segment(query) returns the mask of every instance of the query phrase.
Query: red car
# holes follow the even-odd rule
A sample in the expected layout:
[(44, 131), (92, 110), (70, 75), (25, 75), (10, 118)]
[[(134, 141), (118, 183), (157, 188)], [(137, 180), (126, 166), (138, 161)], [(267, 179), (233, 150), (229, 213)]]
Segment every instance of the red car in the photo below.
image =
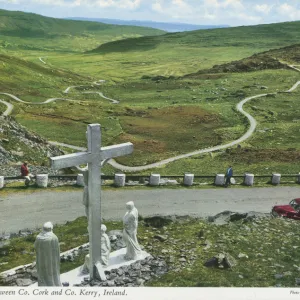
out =
[(284, 217), (300, 220), (300, 198), (296, 198), (296, 199), (291, 200), (289, 204), (287, 205), (277, 205), (273, 207), (271, 212), (273, 216), (280, 217)]

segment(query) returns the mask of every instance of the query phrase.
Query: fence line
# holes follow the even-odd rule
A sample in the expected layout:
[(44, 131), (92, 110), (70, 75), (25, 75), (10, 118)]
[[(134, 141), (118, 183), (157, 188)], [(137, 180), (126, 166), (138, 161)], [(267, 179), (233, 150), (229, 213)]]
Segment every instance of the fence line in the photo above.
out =
[[(65, 174), (63, 175), (48, 175), (48, 178), (56, 179), (75, 179), (77, 178), (77, 174)], [(143, 174), (141, 175), (126, 175), (126, 179), (131, 180), (137, 180), (140, 178), (146, 178), (151, 176), (151, 174)], [(215, 175), (194, 175), (194, 178), (204, 179), (206, 178), (210, 178), (214, 179), (216, 177), (216, 173)], [(23, 177), (21, 176), (9, 176), (1, 175), (3, 176), (5, 180), (16, 180), (23, 179)], [(161, 178), (180, 178), (184, 177), (184, 174), (180, 175), (160, 175)], [(289, 178), (296, 177), (300, 177), (300, 174), (281, 174), (281, 177), (285, 177)], [(273, 174), (256, 175), (254, 174), (255, 178), (271, 178)], [(115, 175), (103, 175), (100, 177), (104, 180), (108, 180), (113, 179)], [(246, 174), (242, 175), (235, 175), (232, 177), (237, 178), (244, 178)], [(117, 173), (115, 174), (119, 174), (121, 173)]]

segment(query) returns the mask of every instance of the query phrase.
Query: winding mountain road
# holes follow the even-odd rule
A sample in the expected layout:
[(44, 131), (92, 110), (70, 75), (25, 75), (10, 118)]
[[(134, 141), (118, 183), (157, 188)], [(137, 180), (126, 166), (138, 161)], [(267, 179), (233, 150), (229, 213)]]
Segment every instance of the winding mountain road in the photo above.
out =
[(43, 64), (47, 64), (43, 59), (42, 57), (39, 57), (39, 59)]
[[(138, 166), (134, 167), (127, 166), (117, 163), (114, 159), (110, 159), (107, 163), (108, 163), (115, 168), (123, 171), (127, 171), (134, 172), (146, 170), (153, 168), (159, 167), (174, 161), (196, 155), (228, 148), (238, 144), (244, 141), (250, 137), (254, 133), (257, 123), (255, 119), (248, 113), (243, 110), (243, 105), (247, 102), (253, 99), (267, 96), (268, 95), (274, 95), (277, 93), (269, 93), (267, 94), (261, 94), (253, 96), (248, 97), (239, 102), (236, 107), (239, 112), (246, 116), (249, 121), (250, 125), (249, 129), (247, 131), (243, 136), (236, 140), (226, 144), (220, 145), (199, 150), (169, 158), (158, 162), (142, 166)], [(85, 151), (87, 148), (79, 147), (74, 147), (68, 144), (51, 141), (49, 143), (53, 145), (60, 146), (68, 147), (76, 150)], [(297, 81), (287, 92), (291, 92), (297, 88), (300, 84), (300, 81)]]
[(86, 92), (83, 92), (83, 94), (97, 94), (101, 97), (110, 101), (114, 104), (118, 104), (120, 101), (106, 97), (107, 96), (104, 96), (102, 92), (95, 92), (90, 91)]
[[(202, 149), (172, 157), (162, 160), (158, 162), (146, 165), (133, 167), (124, 165), (117, 163), (114, 159), (110, 159), (108, 163), (115, 168), (123, 171), (127, 171), (134, 172), (146, 170), (154, 168), (159, 167), (174, 161), (196, 155), (220, 150), (228, 148), (243, 142), (247, 139), (254, 133), (257, 123), (255, 119), (248, 113), (243, 110), (243, 105), (249, 101), (253, 99), (264, 97), (268, 95), (276, 95), (277, 93), (266, 93), (248, 97), (244, 99), (237, 104), (236, 109), (248, 119), (250, 124), (249, 128), (245, 134), (238, 139), (226, 144), (220, 145)], [(14, 100), (23, 103), (27, 104), (40, 105), (45, 104), (59, 100), (64, 101), (69, 101), (78, 102), (78, 100), (74, 100), (65, 98), (52, 98), (48, 99), (43, 102), (39, 102), (35, 103), (27, 102), (20, 99), (14, 95), (7, 93), (0, 92), (0, 94), (8, 96)], [(76, 150), (82, 151), (86, 151), (86, 148), (74, 146), (69, 144), (53, 141), (49, 141), (49, 144), (66, 147)], [(114, 104), (118, 104), (120, 101), (113, 99), (104, 96), (102, 92), (97, 91), (88, 91), (82, 93), (89, 94), (94, 93), (99, 95), (101, 97), (110, 101)], [(10, 114), (13, 109), (13, 105), (1, 99), (0, 102), (6, 105), (7, 109), (2, 115), (6, 116)], [(290, 89), (284, 92), (289, 93), (293, 91), (300, 85), (300, 81), (297, 81)], [(99, 86), (106, 81), (104, 80), (100, 80), (93, 82), (93, 85)], [(67, 94), (71, 89), (82, 86), (70, 86), (63, 92)], [(300, 69), (299, 69), (293, 65), (289, 65), (289, 67), (299, 72), (300, 72)]]
[(14, 107), (13, 104), (10, 103), (0, 99), (0, 102), (6, 105), (7, 107), (7, 108), (2, 114), (3, 116), (7, 116), (10, 115)]

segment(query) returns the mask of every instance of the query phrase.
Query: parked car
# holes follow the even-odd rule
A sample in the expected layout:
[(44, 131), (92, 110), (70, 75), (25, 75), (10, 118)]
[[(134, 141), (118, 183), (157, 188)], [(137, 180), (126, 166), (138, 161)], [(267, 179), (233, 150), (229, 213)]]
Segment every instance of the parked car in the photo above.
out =
[(300, 220), (300, 198), (296, 198), (296, 199), (291, 200), (289, 204), (287, 205), (277, 205), (273, 207), (271, 212), (273, 216), (278, 217), (284, 217)]

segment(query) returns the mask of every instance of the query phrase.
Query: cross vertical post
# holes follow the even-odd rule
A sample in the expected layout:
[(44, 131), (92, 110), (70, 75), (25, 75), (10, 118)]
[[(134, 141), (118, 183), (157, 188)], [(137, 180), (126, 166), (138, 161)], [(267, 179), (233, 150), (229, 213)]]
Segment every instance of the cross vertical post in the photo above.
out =
[(90, 257), (90, 278), (96, 278), (96, 272), (95, 265), (101, 262), (101, 159), (100, 155), (101, 143), (101, 129), (99, 124), (89, 124), (87, 133), (88, 145), (88, 150), (87, 152), (92, 154), (91, 160), (88, 164), (88, 185), (89, 205), (88, 203), (89, 211), (89, 221), (88, 228), (89, 232), (90, 250), (89, 249)]

